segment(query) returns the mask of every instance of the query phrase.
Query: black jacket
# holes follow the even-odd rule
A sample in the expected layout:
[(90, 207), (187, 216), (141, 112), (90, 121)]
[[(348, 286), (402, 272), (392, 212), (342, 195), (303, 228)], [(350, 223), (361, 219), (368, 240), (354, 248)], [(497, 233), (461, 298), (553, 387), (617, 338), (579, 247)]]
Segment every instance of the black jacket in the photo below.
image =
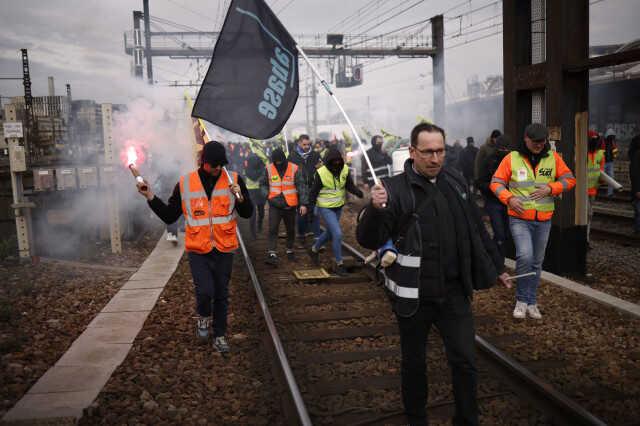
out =
[(485, 200), (493, 200), (497, 202), (500, 202), (491, 189), (490, 186), (493, 175), (506, 155), (511, 151), (506, 150), (496, 149), (486, 158), (483, 164), (479, 165), (478, 170), (478, 175), (476, 185), (484, 197)]
[[(482, 289), (490, 287), (497, 279), (497, 274), (504, 272), (503, 259), (484, 227), (477, 207), (470, 194), (465, 179), (456, 171), (444, 167), (436, 179), (443, 179), (458, 194), (457, 201), (449, 200), (449, 208), (452, 212), (451, 217), (454, 221), (457, 249), (459, 254), (458, 263), (458, 276), (466, 296), (472, 298), (473, 289)], [(418, 196), (424, 198), (424, 178), (413, 171), (413, 160), (406, 160), (404, 173), (382, 180), (389, 196), (388, 206), (381, 211), (370, 205), (364, 208), (359, 217), (356, 233), (359, 244), (370, 249), (378, 249), (390, 238), (394, 241), (398, 241), (402, 230), (407, 229), (405, 223), (412, 218)], [(396, 312), (412, 313), (412, 306), (396, 306)], [(413, 250), (422, 253), (424, 263), (430, 260), (425, 258), (422, 246)]]
[(632, 200), (636, 199), (635, 194), (640, 192), (640, 136), (637, 136), (632, 139), (629, 151), (629, 172), (631, 187), (631, 196)]
[(288, 161), (298, 165), (302, 173), (303, 178), (307, 188), (311, 188), (313, 184), (316, 170), (316, 167), (321, 163), (320, 154), (312, 149), (310, 153), (304, 158), (298, 153), (297, 148), (295, 145), (289, 156)]
[(471, 180), (473, 179), (474, 173), (475, 160), (478, 153), (478, 148), (472, 145), (467, 145), (460, 153), (458, 159), (458, 167), (462, 172), (466, 179)]
[[(379, 148), (373, 147), (366, 151), (374, 170), (388, 165), (392, 165), (393, 162), (390, 156)], [(388, 171), (386, 168), (382, 170), (376, 170), (376, 175), (379, 177), (388, 177), (389, 175)], [(368, 167), (366, 167), (366, 178), (370, 185), (374, 182), (370, 171)], [(366, 165), (366, 162), (363, 161), (362, 165)]]

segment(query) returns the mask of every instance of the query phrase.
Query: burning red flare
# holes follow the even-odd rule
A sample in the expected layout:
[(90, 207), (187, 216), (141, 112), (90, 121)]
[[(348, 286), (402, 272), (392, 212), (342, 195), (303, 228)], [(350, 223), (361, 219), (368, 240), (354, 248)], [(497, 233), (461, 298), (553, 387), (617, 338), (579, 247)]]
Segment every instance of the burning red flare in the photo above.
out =
[(134, 167), (144, 163), (145, 157), (145, 152), (143, 147), (141, 143), (133, 140), (127, 140), (124, 145), (124, 147), (120, 153), (120, 157), (121, 161), (126, 168), (133, 163)]
[(133, 164), (135, 167), (138, 157), (135, 148), (136, 147), (130, 146), (127, 150), (127, 163), (129, 164)]

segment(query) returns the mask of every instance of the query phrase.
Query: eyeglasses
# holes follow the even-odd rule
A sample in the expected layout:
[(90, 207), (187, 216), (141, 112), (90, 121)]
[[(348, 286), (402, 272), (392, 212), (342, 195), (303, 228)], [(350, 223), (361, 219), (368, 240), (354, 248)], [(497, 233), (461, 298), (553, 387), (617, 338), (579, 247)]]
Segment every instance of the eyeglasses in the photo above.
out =
[(428, 149), (424, 150), (420, 150), (414, 147), (413, 149), (422, 157), (424, 158), (428, 158), (434, 156), (435, 158), (439, 158), (445, 154), (445, 149), (443, 148), (434, 150)]

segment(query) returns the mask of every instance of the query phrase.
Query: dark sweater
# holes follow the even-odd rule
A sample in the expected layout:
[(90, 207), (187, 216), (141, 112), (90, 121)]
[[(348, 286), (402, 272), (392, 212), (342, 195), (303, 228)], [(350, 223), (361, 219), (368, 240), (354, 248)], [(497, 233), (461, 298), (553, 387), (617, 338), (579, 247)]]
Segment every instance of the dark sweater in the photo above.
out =
[[(151, 200), (148, 201), (149, 206), (159, 218), (168, 224), (174, 223), (183, 213), (179, 181), (174, 188), (173, 192), (166, 205), (161, 199), (156, 196)], [(244, 181), (238, 175), (238, 185), (240, 186), (242, 195), (245, 200), (241, 203), (236, 201), (235, 209), (240, 217), (247, 218), (251, 217), (253, 210), (253, 205)], [(210, 201), (211, 194), (221, 173), (219, 176), (213, 176), (206, 172), (202, 168), (198, 168), (198, 174), (202, 183), (207, 196)]]

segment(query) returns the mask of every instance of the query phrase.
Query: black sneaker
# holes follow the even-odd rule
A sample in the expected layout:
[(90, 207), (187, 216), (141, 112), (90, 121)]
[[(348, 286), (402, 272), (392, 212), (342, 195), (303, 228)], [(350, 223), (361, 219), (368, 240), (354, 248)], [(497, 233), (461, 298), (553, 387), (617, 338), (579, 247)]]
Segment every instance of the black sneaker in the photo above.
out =
[(306, 243), (305, 238), (304, 236), (300, 236), (299, 238), (298, 236), (298, 244), (299, 248), (304, 249), (306, 247)]
[(266, 260), (265, 259), (265, 263), (273, 266), (277, 266), (278, 262), (278, 258), (276, 253), (269, 253)]
[(309, 254), (312, 261), (315, 265), (319, 265), (319, 252), (313, 250), (313, 248), (312, 246), (309, 250)]
[(289, 261), (295, 261), (295, 256), (294, 251), (290, 250), (287, 250), (286, 254)]
[(335, 269), (335, 274), (339, 276), (347, 276), (348, 274), (348, 272), (346, 268), (345, 268), (343, 264), (338, 264)]
[(229, 352), (230, 348), (226, 340), (225, 336), (219, 336), (214, 339), (213, 345), (216, 350), (220, 353), (224, 354)]

